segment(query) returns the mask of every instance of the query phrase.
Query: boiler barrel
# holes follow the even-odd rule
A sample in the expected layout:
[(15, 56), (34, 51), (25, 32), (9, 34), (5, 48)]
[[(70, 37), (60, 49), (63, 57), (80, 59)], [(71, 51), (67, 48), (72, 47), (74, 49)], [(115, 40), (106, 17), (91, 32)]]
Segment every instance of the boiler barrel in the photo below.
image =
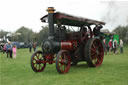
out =
[(61, 42), (61, 49), (66, 50), (72, 50), (73, 48), (73, 46), (71, 42)]
[(48, 53), (54, 53), (59, 51), (60, 50), (72, 50), (77, 47), (77, 43), (75, 42), (65, 41), (57, 42), (59, 41), (47, 40), (43, 42), (42, 47), (43, 52)]

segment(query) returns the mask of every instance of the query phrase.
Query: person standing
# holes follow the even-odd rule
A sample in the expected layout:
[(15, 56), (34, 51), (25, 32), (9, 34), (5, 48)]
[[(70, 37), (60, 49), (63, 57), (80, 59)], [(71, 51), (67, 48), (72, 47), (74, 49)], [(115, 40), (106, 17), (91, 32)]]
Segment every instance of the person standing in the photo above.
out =
[(113, 45), (113, 50), (114, 54), (117, 54), (117, 42), (118, 41), (114, 40)]
[(123, 53), (123, 42), (121, 38), (120, 41), (120, 53)]
[(16, 58), (16, 55), (17, 49), (15, 44), (12, 49), (13, 51), (13, 58)]
[(106, 41), (107, 40), (103, 39), (103, 45), (105, 54), (107, 54), (107, 52)]
[(9, 41), (7, 45), (6, 45), (7, 57), (8, 58), (10, 54), (10, 58), (12, 58), (12, 45), (10, 41)]
[(4, 43), (3, 49), (3, 53), (7, 52), (6, 51), (6, 43)]
[(34, 42), (33, 45), (34, 53), (36, 50), (36, 42)]
[(32, 43), (30, 41), (29, 46), (29, 51), (31, 54), (32, 48)]
[(112, 50), (112, 41), (111, 38), (108, 44), (109, 46), (109, 52), (113, 51)]

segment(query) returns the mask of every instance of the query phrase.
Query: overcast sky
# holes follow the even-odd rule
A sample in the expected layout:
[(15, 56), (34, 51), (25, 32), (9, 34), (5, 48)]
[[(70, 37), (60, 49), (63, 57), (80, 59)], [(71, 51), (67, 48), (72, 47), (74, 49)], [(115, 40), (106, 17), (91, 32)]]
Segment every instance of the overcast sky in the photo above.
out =
[(40, 20), (40, 18), (46, 14), (47, 14), (46, 9), (49, 7), (53, 7), (57, 10), (55, 11), (59, 11), (77, 16), (79, 16), (97, 20), (103, 21), (107, 23), (105, 27), (104, 25), (104, 28), (108, 28), (109, 30), (113, 30), (116, 26), (121, 25), (127, 25), (128, 23), (128, 1), (126, 0), (105, 0), (0, 0), (0, 30), (2, 30), (14, 32), (19, 28), (22, 26), (28, 27), (29, 28), (36, 32), (38, 32), (42, 29), (41, 26), (45, 26), (47, 24), (42, 23)]

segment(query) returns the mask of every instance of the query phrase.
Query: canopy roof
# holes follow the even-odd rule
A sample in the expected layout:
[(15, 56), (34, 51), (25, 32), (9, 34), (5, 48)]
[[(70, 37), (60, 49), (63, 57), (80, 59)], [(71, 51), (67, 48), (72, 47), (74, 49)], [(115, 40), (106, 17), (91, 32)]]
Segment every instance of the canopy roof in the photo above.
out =
[(104, 34), (109, 35), (113, 35), (118, 33), (115, 32), (111, 32), (107, 29), (103, 29), (100, 31)]
[[(64, 25), (77, 26), (91, 25), (105, 25), (105, 23), (103, 22), (90, 19), (86, 18), (78, 17), (63, 13), (59, 12), (55, 12), (57, 13), (54, 13), (54, 24), (59, 24), (59, 23)], [(46, 22), (48, 18), (48, 15), (46, 15), (42, 17), (41, 20), (42, 22)]]

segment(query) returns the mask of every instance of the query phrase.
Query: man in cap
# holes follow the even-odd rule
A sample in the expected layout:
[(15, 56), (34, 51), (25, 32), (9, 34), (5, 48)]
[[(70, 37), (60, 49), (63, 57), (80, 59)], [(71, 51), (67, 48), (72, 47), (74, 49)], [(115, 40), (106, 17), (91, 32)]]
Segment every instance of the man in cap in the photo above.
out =
[(12, 45), (10, 41), (8, 41), (8, 44), (6, 46), (7, 54), (7, 59), (9, 54), (11, 59), (12, 57)]
[(93, 30), (94, 36), (99, 36), (101, 34), (100, 29), (104, 28), (103, 27), (102, 25), (96, 25)]

